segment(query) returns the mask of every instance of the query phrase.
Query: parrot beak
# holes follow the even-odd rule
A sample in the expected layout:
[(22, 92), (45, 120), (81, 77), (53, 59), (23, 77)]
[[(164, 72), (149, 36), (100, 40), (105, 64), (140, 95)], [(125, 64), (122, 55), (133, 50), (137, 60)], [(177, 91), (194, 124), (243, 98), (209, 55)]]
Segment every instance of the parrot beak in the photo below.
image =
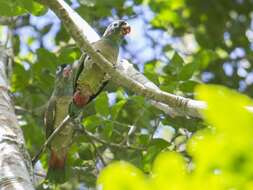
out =
[(68, 78), (71, 74), (72, 72), (71, 66), (69, 64), (68, 66), (64, 68), (63, 72), (63, 76), (64, 78)]
[(125, 22), (124, 25), (121, 26), (121, 33), (122, 35), (126, 35), (130, 33), (131, 32), (131, 28), (129, 24)]

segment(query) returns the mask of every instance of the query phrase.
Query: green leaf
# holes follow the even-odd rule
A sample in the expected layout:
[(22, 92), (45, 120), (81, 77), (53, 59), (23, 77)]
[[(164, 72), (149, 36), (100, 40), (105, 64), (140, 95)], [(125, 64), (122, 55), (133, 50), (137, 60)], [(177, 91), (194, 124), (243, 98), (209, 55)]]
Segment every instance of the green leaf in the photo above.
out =
[[(158, 177), (154, 180), (157, 180), (157, 187), (153, 189), (163, 189), (163, 187), (165, 187), (169, 189), (176, 189), (181, 190), (186, 189), (190, 186), (185, 179), (186, 179), (187, 169), (187, 165), (182, 155), (179, 154), (175, 152), (161, 152), (157, 157), (154, 162), (152, 170), (152, 174)], [(199, 190), (202, 188), (194, 188), (193, 189)]]
[(12, 39), (13, 47), (14, 55), (18, 55), (18, 54), (20, 51), (20, 37), (17, 35), (13, 35)]
[(113, 123), (109, 121), (104, 121), (103, 126), (102, 133), (104, 138), (106, 139), (110, 139), (111, 135), (112, 137), (113, 129)]
[(178, 76), (178, 75), (181, 71), (183, 67), (184, 61), (180, 55), (176, 52), (174, 52), (174, 53), (170, 62), (170, 63), (163, 68), (164, 72), (171, 75), (175, 75)]
[(159, 154), (161, 150), (162, 150), (170, 145), (170, 143), (169, 143), (163, 139), (162, 139), (156, 138), (158, 139), (152, 139), (151, 143), (149, 145), (147, 152), (144, 157), (143, 161), (144, 165), (144, 170), (146, 171), (150, 171), (151, 169), (151, 165), (153, 161), (157, 155), (158, 154)]
[(80, 50), (78, 48), (74, 47), (75, 48), (71, 47), (66, 47), (62, 49), (61, 49), (58, 59), (60, 63), (73, 63), (74, 61), (79, 59), (80, 55)]
[(181, 91), (190, 93), (193, 92), (197, 84), (199, 84), (199, 83), (195, 81), (190, 80), (188, 81), (187, 81), (180, 83), (180, 89)]
[(24, 8), (32, 14), (37, 16), (42, 15), (45, 13), (46, 13), (47, 9), (42, 5), (38, 3), (33, 0), (19, 0)]
[(139, 134), (141, 135), (137, 135), (137, 143), (143, 145), (148, 145), (150, 137), (150, 135), (144, 134)]
[[(252, 126), (253, 120), (253, 114), (247, 108), (248, 106), (252, 106), (253, 102), (250, 98), (246, 96), (224, 87), (215, 85), (201, 85), (197, 87), (196, 92), (198, 99), (207, 102), (207, 109), (203, 110), (204, 117), (212, 127), (211, 128), (200, 131), (192, 137), (188, 144), (188, 152), (194, 157), (199, 169), (200, 168), (205, 168), (205, 170), (210, 170), (210, 167), (215, 168), (220, 168), (222, 172), (227, 172), (236, 179), (247, 176), (245, 168), (251, 164), (253, 159), (253, 154), (247, 154), (252, 147), (252, 138), (253, 130)], [(236, 166), (241, 169), (235, 171), (234, 167), (236, 162), (238, 165), (238, 159), (243, 158), (242, 164)], [(234, 181), (226, 177), (226, 181), (234, 185)], [(211, 161), (213, 165), (209, 165)], [(250, 171), (252, 174), (252, 167)]]
[(159, 80), (158, 77), (159, 75), (157, 73), (157, 65), (159, 65), (159, 62), (151, 61), (147, 63), (146, 62), (144, 69), (144, 75), (150, 80), (157, 84), (159, 84)]
[(38, 59), (37, 63), (33, 66), (36, 71), (42, 73), (43, 70), (47, 70), (53, 73), (54, 74), (55, 69), (58, 64), (58, 60), (55, 54), (43, 48), (38, 48), (36, 52), (38, 57)]
[(190, 79), (194, 73), (198, 68), (198, 66), (194, 63), (196, 62), (191, 62), (193, 63), (189, 63), (183, 66), (182, 70), (180, 71), (178, 76), (179, 80), (185, 81), (186, 80)]
[(23, 7), (22, 6), (21, 2), (17, 0), (0, 0), (0, 15), (3, 16), (16, 16), (21, 15), (27, 12), (25, 8)]
[(114, 121), (117, 117), (120, 111), (126, 103), (128, 101), (124, 100), (121, 100), (115, 104), (111, 107), (111, 112), (112, 118)]
[(26, 88), (29, 82), (29, 78), (30, 72), (25, 70), (23, 66), (20, 64), (16, 63), (14, 68), (14, 72), (12, 76), (12, 91), (22, 90)]
[(174, 26), (176, 28), (181, 27), (181, 25), (183, 25), (182, 19), (178, 14), (178, 13), (173, 10), (167, 9), (160, 11), (154, 18), (151, 22), (151, 24), (155, 27), (163, 28), (165, 29), (169, 24)]
[(217, 56), (215, 52), (207, 49), (202, 49), (204, 50), (200, 50), (193, 58), (195, 60), (193, 60), (196, 65), (199, 69), (203, 69), (207, 68), (210, 63), (217, 59)]
[[(253, 105), (252, 100), (245, 95), (241, 95), (234, 91), (221, 86), (209, 85), (210, 86), (204, 85), (200, 85), (196, 90), (198, 95), (198, 99), (205, 100), (208, 104), (208, 109), (204, 111), (204, 113), (208, 120), (216, 126), (216, 127), (224, 129), (229, 128), (234, 125), (233, 131), (242, 131), (242, 129), (237, 129), (235, 124), (239, 124), (244, 127), (244, 131), (249, 130), (253, 132), (252, 128), (253, 116), (246, 108), (248, 106)], [(235, 137), (236, 136), (240, 135), (235, 133)]]
[(176, 52), (175, 52), (171, 60), (171, 64), (172, 68), (176, 70), (177, 71), (181, 70), (183, 65), (184, 61), (180, 55)]
[[(29, 121), (29, 124), (21, 126), (26, 140), (26, 144), (33, 153), (33, 154), (37, 154), (37, 151), (38, 149), (44, 141), (44, 132), (42, 128), (38, 128), (36, 124), (31, 118), (26, 117), (27, 121)], [(35, 134), (37, 135), (34, 135)]]
[(104, 92), (102, 92), (96, 99), (95, 104), (95, 108), (97, 113), (103, 116), (108, 116), (110, 113), (108, 98), (106, 93)]
[(51, 29), (53, 25), (54, 24), (50, 23), (46, 25), (40, 30), (42, 36), (43, 35), (44, 35), (48, 33)]
[(56, 34), (55, 41), (58, 46), (60, 43), (61, 42), (69, 42), (67, 41), (71, 38), (70, 37), (65, 28), (63, 28), (65, 27), (61, 25), (60, 27), (61, 27), (59, 32)]
[(181, 144), (186, 143), (187, 139), (187, 137), (183, 135), (179, 135), (181, 136), (177, 136), (174, 141), (174, 143), (177, 147), (178, 146)]
[(0, 15), (3, 16), (16, 16), (24, 14), (28, 12), (29, 12), (34, 15), (38, 16), (44, 14), (47, 10), (45, 7), (40, 4), (35, 2), (32, 0), (9, 0), (11, 1), (4, 0), (0, 0)]
[(170, 81), (172, 82), (168, 82), (163, 85), (160, 86), (160, 89), (164, 91), (171, 92), (172, 93), (176, 91), (178, 86), (178, 82), (176, 81)]
[[(115, 162), (105, 168), (99, 175), (97, 182), (98, 187), (103, 187), (103, 190), (147, 190), (149, 185), (145, 183), (146, 178), (145, 177), (141, 171), (132, 165), (128, 163), (122, 161), (120, 162)], [(112, 184), (112, 180), (113, 178), (113, 182)]]
[(100, 124), (101, 126), (102, 121), (101, 121), (100, 117), (99, 117), (96, 115), (90, 115), (92, 116), (85, 117), (83, 121), (83, 123), (84, 127), (90, 131), (94, 131)]
[(79, 149), (78, 151), (79, 155), (82, 160), (89, 160), (93, 159), (94, 156), (91, 145), (87, 143), (82, 143), (79, 145)]
[(169, 146), (170, 144), (171, 143), (167, 143), (169, 142), (165, 140), (160, 138), (154, 138), (156, 139), (152, 139), (152, 141), (151, 141), (149, 146), (154, 146), (158, 149), (163, 149)]

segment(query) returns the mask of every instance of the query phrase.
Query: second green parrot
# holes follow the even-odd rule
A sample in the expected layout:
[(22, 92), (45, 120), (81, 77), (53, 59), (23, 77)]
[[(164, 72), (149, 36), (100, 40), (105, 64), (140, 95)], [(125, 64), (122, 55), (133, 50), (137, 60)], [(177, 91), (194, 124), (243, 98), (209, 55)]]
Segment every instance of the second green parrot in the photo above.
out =
[[(48, 138), (53, 132), (60, 124), (68, 114), (68, 109), (69, 105), (72, 100), (73, 91), (73, 87), (72, 83), (73, 79), (73, 74), (71, 65), (64, 64), (57, 67), (56, 76), (54, 89), (49, 101), (48, 107), (45, 113), (44, 121), (46, 129), (46, 137)], [(49, 146), (50, 150), (49, 167), (47, 175), (48, 178), (55, 181), (60, 182), (65, 181), (65, 163), (67, 156), (67, 152), (72, 142), (73, 132), (74, 132), (73, 125), (70, 121), (65, 128), (58, 133), (52, 141)]]

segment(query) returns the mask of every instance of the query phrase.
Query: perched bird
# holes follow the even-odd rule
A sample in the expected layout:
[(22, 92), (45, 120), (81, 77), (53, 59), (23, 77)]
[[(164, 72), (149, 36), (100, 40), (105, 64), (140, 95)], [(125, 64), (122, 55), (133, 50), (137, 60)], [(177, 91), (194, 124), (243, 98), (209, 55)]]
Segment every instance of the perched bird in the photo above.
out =
[[(48, 107), (45, 113), (44, 121), (46, 128), (46, 137), (48, 138), (59, 125), (62, 121), (68, 114), (68, 107), (72, 100), (73, 90), (73, 74), (71, 65), (64, 64), (57, 67), (56, 76), (54, 89), (49, 101)], [(47, 177), (54, 181), (61, 182), (65, 180), (65, 161), (67, 156), (67, 152), (71, 144), (73, 135), (73, 124), (69, 123), (64, 129), (60, 131), (58, 135), (53, 139), (49, 146), (50, 150), (49, 167)]]
[[(90, 56), (86, 54), (83, 55), (79, 63), (78, 68), (76, 74), (74, 78), (74, 88), (73, 101), (70, 106), (70, 116), (77, 116), (85, 105), (86, 105), (94, 98), (99, 94), (108, 81), (109, 77), (106, 73), (106, 71), (101, 70), (94, 62)], [(131, 29), (129, 25), (126, 21), (122, 20), (116, 20), (109, 25), (104, 33), (102, 38), (96, 42), (91, 45), (109, 61), (114, 65), (117, 63), (119, 48), (123, 39), (126, 34), (130, 33)]]

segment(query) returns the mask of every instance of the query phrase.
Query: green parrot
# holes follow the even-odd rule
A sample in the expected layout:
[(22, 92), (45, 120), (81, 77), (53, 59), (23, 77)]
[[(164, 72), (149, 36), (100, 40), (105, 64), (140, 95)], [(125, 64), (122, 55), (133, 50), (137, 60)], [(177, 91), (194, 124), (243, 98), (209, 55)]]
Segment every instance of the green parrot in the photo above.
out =
[[(48, 107), (45, 113), (44, 121), (46, 129), (46, 137), (48, 138), (59, 125), (68, 114), (68, 107), (72, 100), (73, 90), (73, 74), (71, 65), (61, 64), (63, 65), (58, 66), (56, 72), (56, 76), (54, 89), (49, 101)], [(67, 152), (71, 144), (74, 130), (73, 125), (70, 121), (65, 127), (52, 141), (49, 146), (50, 150), (49, 167), (47, 175), (48, 178), (54, 181), (61, 182), (65, 180), (65, 161), (67, 156)]]
[[(69, 109), (69, 115), (73, 117), (78, 115), (81, 111), (84, 106), (86, 105), (99, 94), (108, 81), (109, 80), (109, 76), (106, 72), (102, 70), (94, 63), (89, 55), (85, 54), (81, 57), (74, 79), (73, 86), (74, 91), (73, 100)], [(109, 25), (105, 31), (101, 39), (91, 45), (109, 61), (114, 65), (117, 63), (119, 48), (123, 39), (126, 34), (130, 33), (131, 29), (129, 25), (126, 21), (122, 20), (116, 20)]]

